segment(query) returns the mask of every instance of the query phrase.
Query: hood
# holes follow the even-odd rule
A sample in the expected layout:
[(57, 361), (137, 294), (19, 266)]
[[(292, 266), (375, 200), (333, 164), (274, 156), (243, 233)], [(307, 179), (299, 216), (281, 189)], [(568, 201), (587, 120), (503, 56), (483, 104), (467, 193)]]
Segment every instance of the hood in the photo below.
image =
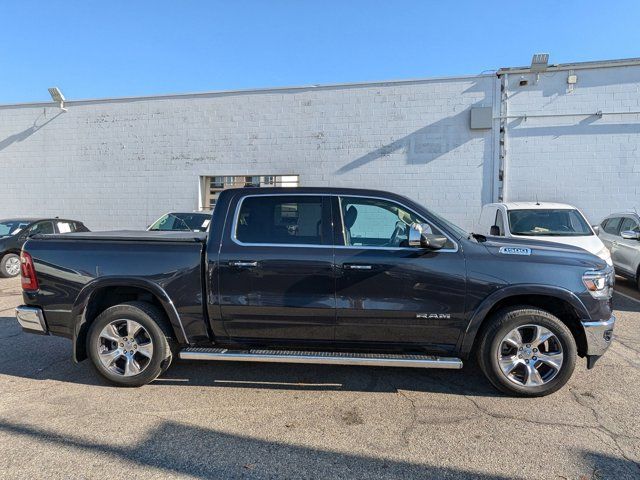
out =
[(529, 239), (537, 241), (574, 246), (579, 247), (604, 260), (611, 265), (611, 256), (598, 236), (594, 235), (590, 235), (588, 236), (579, 236), (557, 237), (542, 236), (524, 237), (511, 237), (514, 238), (529, 240)]
[(601, 258), (581, 247), (565, 243), (559, 243), (528, 238), (508, 238), (487, 236), (487, 241), (482, 243), (491, 254), (505, 259), (533, 261), (537, 263), (549, 263), (582, 266), (594, 269), (602, 269), (607, 267), (607, 262)]

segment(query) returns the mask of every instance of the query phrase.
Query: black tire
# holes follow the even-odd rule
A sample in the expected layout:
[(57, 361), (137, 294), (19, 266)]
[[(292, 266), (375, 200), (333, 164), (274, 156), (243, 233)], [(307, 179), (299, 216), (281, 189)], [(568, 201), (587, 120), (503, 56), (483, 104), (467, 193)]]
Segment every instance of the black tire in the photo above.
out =
[(20, 273), (19, 269), (16, 274), (8, 272), (8, 264), (10, 260), (18, 260), (18, 263), (20, 258), (17, 254), (9, 253), (0, 258), (0, 277), (5, 278), (17, 277)]
[[(488, 326), (481, 332), (476, 353), (478, 362), (482, 371), (489, 381), (499, 390), (514, 396), (527, 397), (538, 397), (548, 395), (563, 387), (569, 380), (575, 367), (577, 352), (575, 340), (570, 330), (560, 319), (548, 312), (537, 308), (526, 306), (515, 306), (498, 311), (490, 320)], [(538, 325), (551, 331), (559, 341), (562, 347), (563, 361), (561, 366), (553, 378), (546, 383), (536, 386), (527, 386), (516, 383), (508, 378), (500, 367), (498, 359), (502, 341), (506, 335), (514, 329), (525, 325)]]
[[(92, 364), (99, 374), (112, 383), (118, 386), (129, 387), (138, 387), (148, 384), (169, 368), (173, 357), (174, 343), (166, 315), (154, 305), (145, 302), (133, 301), (120, 304), (109, 308), (104, 311), (92, 322), (87, 336), (86, 349)], [(147, 331), (153, 346), (153, 352), (144, 369), (138, 374), (130, 376), (124, 376), (108, 370), (102, 363), (99, 357), (100, 335), (103, 329), (112, 322), (123, 319), (133, 320), (142, 326)]]

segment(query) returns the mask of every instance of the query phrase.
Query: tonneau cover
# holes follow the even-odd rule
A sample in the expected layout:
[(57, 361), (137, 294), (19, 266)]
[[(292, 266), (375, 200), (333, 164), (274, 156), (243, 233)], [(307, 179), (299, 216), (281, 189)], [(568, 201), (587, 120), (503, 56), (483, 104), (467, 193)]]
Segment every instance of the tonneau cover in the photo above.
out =
[(42, 234), (36, 235), (32, 238), (47, 240), (47, 239), (66, 240), (95, 240), (118, 241), (134, 241), (157, 242), (205, 242), (207, 235), (205, 232), (162, 231), (140, 231), (122, 230), (120, 231), (90, 232), (79, 232), (59, 234)]

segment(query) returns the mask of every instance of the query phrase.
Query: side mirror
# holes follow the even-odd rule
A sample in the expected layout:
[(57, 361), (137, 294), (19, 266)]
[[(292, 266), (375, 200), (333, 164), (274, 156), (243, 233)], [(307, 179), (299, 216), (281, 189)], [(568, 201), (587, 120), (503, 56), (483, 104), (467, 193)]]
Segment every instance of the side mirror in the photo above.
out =
[(623, 239), (634, 240), (640, 240), (640, 232), (632, 231), (622, 231), (620, 234)]
[(499, 226), (495, 225), (492, 225), (490, 228), (490, 233), (488, 233), (492, 236), (500, 236), (501, 234)]
[(430, 231), (430, 227), (425, 224), (418, 224), (416, 223), (410, 226), (408, 243), (410, 247), (424, 248), (432, 250), (438, 250), (443, 248), (446, 244), (448, 240), (446, 236), (426, 233), (426, 232)]
[(600, 226), (598, 225), (593, 225), (592, 228), (595, 234), (598, 235), (599, 235), (600, 231)]

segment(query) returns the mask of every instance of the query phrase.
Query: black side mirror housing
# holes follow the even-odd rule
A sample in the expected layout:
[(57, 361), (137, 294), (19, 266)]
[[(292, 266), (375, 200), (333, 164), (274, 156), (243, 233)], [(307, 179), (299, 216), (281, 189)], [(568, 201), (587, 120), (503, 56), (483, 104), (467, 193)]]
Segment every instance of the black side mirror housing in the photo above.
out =
[(495, 225), (492, 225), (490, 228), (490, 233), (488, 233), (492, 236), (500, 236), (501, 234), (499, 226)]

